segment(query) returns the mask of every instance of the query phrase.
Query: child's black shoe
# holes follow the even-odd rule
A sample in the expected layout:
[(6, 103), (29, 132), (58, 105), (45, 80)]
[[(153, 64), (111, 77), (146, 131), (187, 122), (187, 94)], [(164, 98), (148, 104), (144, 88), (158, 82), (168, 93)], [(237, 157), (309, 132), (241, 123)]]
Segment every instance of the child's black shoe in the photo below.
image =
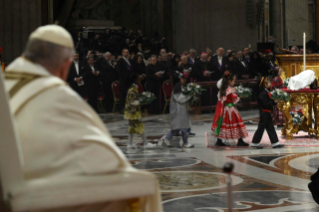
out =
[(249, 146), (249, 144), (244, 142), (242, 138), (239, 138), (238, 141), (237, 146)]
[(221, 139), (217, 139), (217, 143), (216, 141), (215, 146), (228, 146), (224, 144)]

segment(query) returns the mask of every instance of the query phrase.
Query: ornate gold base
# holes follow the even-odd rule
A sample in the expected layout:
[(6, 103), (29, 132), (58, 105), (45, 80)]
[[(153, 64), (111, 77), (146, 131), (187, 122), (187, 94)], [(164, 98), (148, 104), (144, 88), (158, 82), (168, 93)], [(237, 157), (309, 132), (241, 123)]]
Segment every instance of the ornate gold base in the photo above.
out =
[[(285, 123), (283, 128), (281, 131), (283, 136), (286, 136), (286, 140), (293, 140), (293, 133), (298, 134), (299, 131), (303, 131), (308, 132), (309, 135), (316, 135), (319, 140), (319, 128), (317, 122), (319, 119), (319, 113), (318, 115), (319, 109), (319, 94), (315, 92), (313, 93), (304, 93), (290, 93), (290, 101), (286, 102), (282, 100), (278, 104), (278, 108), (283, 114), (284, 119)], [(293, 124), (293, 119), (289, 112), (293, 104), (303, 105), (302, 111), (304, 115), (301, 125)], [(314, 109), (315, 119), (315, 125), (313, 129), (312, 125), (312, 109)]]

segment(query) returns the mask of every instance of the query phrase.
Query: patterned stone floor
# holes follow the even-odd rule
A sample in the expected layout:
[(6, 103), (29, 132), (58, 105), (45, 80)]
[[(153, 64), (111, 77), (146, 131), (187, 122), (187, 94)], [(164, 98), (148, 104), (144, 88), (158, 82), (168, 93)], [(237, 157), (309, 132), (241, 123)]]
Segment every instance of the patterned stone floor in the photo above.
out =
[[(233, 193), (232, 197), (233, 211), (267, 211), (272, 212), (295, 211), (302, 212), (319, 211), (319, 207), (313, 200), (307, 186), (311, 175), (316, 172), (319, 165), (319, 148), (310, 146), (306, 147), (287, 147), (280, 149), (265, 148), (261, 150), (249, 148), (206, 148), (205, 133), (210, 131), (213, 114), (206, 114), (199, 116), (191, 116), (193, 126), (192, 130), (197, 135), (190, 138), (190, 143), (195, 144), (195, 148), (191, 149), (178, 148), (179, 138), (175, 138), (175, 147), (171, 148), (162, 147), (146, 150), (127, 151), (126, 147), (128, 123), (119, 115), (104, 114), (102, 118), (118, 145), (123, 151), (134, 167), (147, 170), (155, 174), (159, 180), (162, 193), (163, 207), (165, 212), (227, 212), (227, 176), (222, 169), (226, 162), (233, 162), (234, 170), (231, 176)], [(169, 131), (169, 115), (159, 115), (157, 116), (149, 116), (143, 119), (148, 140), (157, 143), (158, 139)], [(256, 129), (256, 121), (258, 121), (258, 111), (242, 111), (241, 114), (246, 123), (247, 130), (253, 133)], [(141, 139), (137, 137), (133, 140), (141, 146)]]

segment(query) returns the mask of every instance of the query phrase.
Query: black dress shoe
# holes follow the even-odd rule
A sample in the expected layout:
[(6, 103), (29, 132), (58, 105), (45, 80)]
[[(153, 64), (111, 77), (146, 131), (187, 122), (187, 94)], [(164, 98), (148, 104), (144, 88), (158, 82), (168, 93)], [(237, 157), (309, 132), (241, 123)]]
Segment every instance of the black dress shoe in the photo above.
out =
[(216, 141), (215, 146), (227, 146), (227, 145), (223, 143), (221, 139), (217, 139), (217, 143)]
[(284, 144), (281, 144), (279, 143), (274, 145), (273, 144), (272, 148), (280, 148), (284, 147)]
[(238, 141), (237, 146), (249, 146), (249, 144), (244, 142), (242, 138), (239, 138)]
[(189, 132), (189, 136), (195, 136), (196, 134), (197, 133)]

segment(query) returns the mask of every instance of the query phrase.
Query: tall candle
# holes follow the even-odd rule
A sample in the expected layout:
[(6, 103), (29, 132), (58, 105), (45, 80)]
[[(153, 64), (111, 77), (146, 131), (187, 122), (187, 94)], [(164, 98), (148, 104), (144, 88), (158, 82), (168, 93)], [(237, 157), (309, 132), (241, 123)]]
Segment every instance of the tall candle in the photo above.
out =
[(303, 62), (304, 64), (303, 63), (304, 67), (304, 72), (306, 69), (306, 33), (304, 33), (303, 40)]

